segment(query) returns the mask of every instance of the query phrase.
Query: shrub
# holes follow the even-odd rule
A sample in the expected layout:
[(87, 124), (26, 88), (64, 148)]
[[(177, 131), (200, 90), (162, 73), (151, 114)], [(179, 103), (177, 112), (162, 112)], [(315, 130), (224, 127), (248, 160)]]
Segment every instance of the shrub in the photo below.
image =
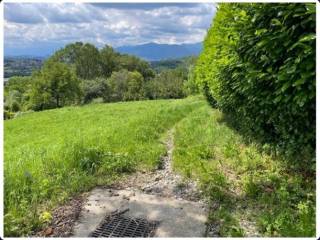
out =
[(151, 99), (161, 98), (165, 99), (172, 98), (182, 98), (186, 96), (184, 89), (185, 79), (186, 81), (187, 76), (185, 76), (185, 72), (181, 69), (177, 68), (177, 69), (164, 70), (153, 79), (148, 82), (147, 83), (145, 87), (146, 89), (146, 96)]
[(227, 113), (232, 114), (236, 124), (252, 136), (266, 143), (272, 143), (289, 153), (309, 152), (313, 153), (315, 146), (315, 13), (315, 3), (297, 3), (265, 4), (255, 3), (245, 4), (233, 3), (231, 4), (219, 4), (216, 16), (204, 42), (204, 49), (197, 63), (196, 70), (197, 83), (204, 85), (207, 94), (217, 102), (218, 107)]
[(95, 78), (97, 79), (84, 80), (81, 82), (81, 86), (83, 94), (83, 103), (88, 103), (97, 98), (103, 98), (106, 102), (109, 98), (110, 94), (110, 89), (108, 86), (106, 79), (102, 78)]
[(4, 110), (4, 120), (11, 119), (14, 117), (14, 113), (7, 110)]

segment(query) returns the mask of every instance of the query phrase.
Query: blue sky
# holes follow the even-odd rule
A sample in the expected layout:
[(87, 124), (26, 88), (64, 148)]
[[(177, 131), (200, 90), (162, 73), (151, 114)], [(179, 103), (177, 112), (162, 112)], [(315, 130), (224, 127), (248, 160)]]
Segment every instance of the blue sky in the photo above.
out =
[(116, 47), (126, 45), (135, 45), (151, 42), (171, 44), (193, 43), (202, 41), (215, 13), (215, 4), (209, 3), (94, 3), (5, 3), (4, 8), (4, 35), (5, 55), (28, 55), (32, 53), (35, 55), (47, 55), (68, 43), (76, 41), (91, 42), (99, 47), (108, 44)]

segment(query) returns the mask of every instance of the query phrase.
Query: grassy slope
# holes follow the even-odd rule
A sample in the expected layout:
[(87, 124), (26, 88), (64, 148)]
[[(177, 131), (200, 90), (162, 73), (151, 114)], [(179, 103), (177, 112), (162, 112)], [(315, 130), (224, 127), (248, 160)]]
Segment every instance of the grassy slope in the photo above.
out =
[(50, 220), (50, 215), (46, 213), (46, 209), (50, 209), (58, 203), (63, 201), (72, 194), (86, 190), (95, 185), (109, 183), (115, 177), (119, 176), (123, 173), (133, 171), (139, 168), (155, 168), (161, 155), (166, 150), (159, 140), (166, 131), (196, 108), (205, 103), (197, 98), (188, 98), (181, 100), (169, 100), (147, 101), (107, 104), (95, 104), (82, 107), (72, 107), (29, 114), (13, 120), (5, 121), (5, 140), (4, 144), (5, 166), (5, 235), (10, 236), (16, 236), (26, 234), (46, 221)]
[(50, 218), (44, 212), (71, 195), (88, 189), (98, 184), (105, 184), (124, 173), (146, 168), (151, 169), (158, 165), (159, 156), (165, 152), (164, 146), (159, 141), (169, 129), (176, 125), (175, 137), (174, 168), (186, 176), (199, 179), (204, 191), (213, 201), (215, 208), (210, 215), (210, 221), (219, 223), (221, 236), (240, 236), (244, 234), (243, 225), (244, 219), (257, 222), (260, 233), (269, 236), (312, 236), (315, 231), (314, 203), (315, 191), (314, 181), (289, 170), (285, 161), (260, 153), (254, 144), (246, 145), (240, 135), (225, 124), (221, 113), (210, 108), (205, 101), (195, 97), (181, 100), (165, 100), (107, 104), (97, 104), (80, 107), (73, 107), (30, 114), (13, 120), (5, 121), (5, 234), (12, 236), (26, 234)]
[(315, 179), (302, 176), (299, 172), (288, 171), (289, 167), (285, 160), (260, 153), (254, 144), (246, 144), (239, 134), (227, 126), (223, 119), (223, 115), (217, 110), (212, 109), (208, 106), (202, 106), (180, 122), (176, 128), (174, 158), (174, 168), (186, 176), (199, 179), (204, 190), (212, 200), (213, 210), (210, 215), (209, 221), (220, 224), (220, 235), (225, 236), (242, 236), (248, 233), (244, 231), (245, 220), (256, 222), (257, 228), (261, 235), (270, 236), (315, 236)]

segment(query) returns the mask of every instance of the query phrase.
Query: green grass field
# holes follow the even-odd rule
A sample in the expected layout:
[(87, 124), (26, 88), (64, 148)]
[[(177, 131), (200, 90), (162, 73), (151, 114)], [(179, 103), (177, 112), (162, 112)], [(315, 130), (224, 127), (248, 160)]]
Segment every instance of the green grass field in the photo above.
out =
[(182, 100), (169, 100), (147, 101), (107, 104), (94, 104), (81, 107), (71, 107), (28, 114), (12, 120), (5, 121), (4, 147), (5, 163), (4, 167), (5, 175), (5, 232), (7, 236), (17, 236), (25, 234), (38, 227), (45, 221), (46, 211), (51, 209), (56, 203), (63, 201), (72, 194), (87, 190), (94, 185), (110, 183), (114, 177), (142, 168), (149, 169), (154, 168), (165, 150), (159, 139), (177, 122), (204, 103), (197, 98), (189, 98)]
[(50, 220), (50, 211), (56, 206), (75, 194), (88, 190), (97, 185), (108, 184), (122, 175), (143, 169), (153, 169), (158, 166), (160, 157), (165, 151), (165, 147), (161, 141), (170, 128), (175, 127), (174, 169), (188, 178), (198, 179), (206, 195), (215, 203), (219, 203), (217, 209), (210, 213), (209, 221), (219, 223), (221, 236), (242, 236), (244, 232), (241, 224), (242, 218), (256, 220), (261, 234), (269, 236), (312, 236), (315, 231), (315, 190), (314, 181), (309, 182), (299, 174), (287, 170), (286, 161), (258, 152), (258, 147), (253, 144), (246, 144), (239, 134), (226, 125), (220, 112), (211, 108), (202, 97), (190, 97), (185, 99), (129, 102), (106, 104), (93, 104), (80, 107), (72, 107), (27, 114), (12, 120), (5, 121), (4, 145), (5, 213), (5, 236), (20, 236), (28, 234)]

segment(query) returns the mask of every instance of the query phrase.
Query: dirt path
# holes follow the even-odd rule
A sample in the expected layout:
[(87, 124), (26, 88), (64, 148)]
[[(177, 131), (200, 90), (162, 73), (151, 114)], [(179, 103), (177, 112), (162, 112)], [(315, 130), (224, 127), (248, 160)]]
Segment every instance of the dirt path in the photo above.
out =
[(185, 179), (181, 176), (174, 173), (172, 168), (172, 164), (174, 145), (174, 129), (170, 129), (168, 133), (165, 143), (167, 151), (166, 150), (166, 155), (161, 157), (161, 163), (158, 169), (151, 172), (138, 172), (134, 174), (130, 175), (119, 183), (115, 188), (121, 189), (134, 190), (138, 190), (150, 194), (166, 197), (173, 197), (177, 199), (183, 199), (193, 201), (201, 201), (201, 191), (197, 189), (197, 183), (190, 180)]
[[(54, 210), (52, 223), (49, 227), (36, 234), (36, 236), (65, 237), (72, 236), (76, 224), (82, 211), (91, 212), (93, 218), (102, 213), (95, 212), (99, 201), (99, 195), (119, 204), (118, 208), (126, 204), (132, 205), (129, 199), (141, 199), (147, 196), (137, 197), (146, 194), (151, 197), (147, 200), (157, 202), (157, 196), (167, 201), (158, 211), (167, 211), (166, 208), (171, 200), (176, 201), (172, 204), (189, 203), (196, 208), (200, 204), (209, 208), (211, 212), (216, 210), (218, 203), (212, 203), (210, 208), (207, 200), (202, 198), (204, 194), (198, 189), (196, 182), (184, 178), (173, 171), (174, 132), (174, 128), (168, 131), (166, 140), (162, 143), (166, 146), (166, 153), (161, 159), (158, 169), (149, 172), (143, 171), (139, 171), (122, 178), (111, 186), (105, 188), (94, 189), (90, 192), (82, 194), (81, 197), (73, 199), (68, 203)], [(239, 224), (244, 231), (245, 237), (257, 237), (259, 235), (254, 222), (248, 220), (246, 214), (239, 214), (242, 216), (239, 220)], [(222, 172), (234, 183), (229, 190), (234, 199), (241, 198), (241, 190), (236, 185), (237, 177), (230, 169), (222, 168)], [(205, 236), (210, 237), (219, 237), (219, 232), (220, 224), (217, 222), (210, 222), (205, 228)], [(234, 215), (238, 215), (242, 210), (241, 202), (238, 202), (239, 206), (234, 206), (229, 209)], [(101, 205), (103, 209), (103, 216), (110, 202), (105, 203)], [(189, 208), (189, 212), (193, 211), (192, 207), (185, 205), (184, 208)], [(135, 206), (135, 208), (143, 208), (146, 206)], [(93, 222), (93, 229), (94, 227), (97, 222)], [(201, 228), (201, 222), (198, 227)], [(124, 191), (125, 195), (121, 195)], [(174, 221), (171, 225), (175, 225)]]
[[(158, 168), (150, 172), (137, 172), (120, 179), (120, 181), (102, 191), (107, 193), (109, 197), (117, 197), (119, 192), (123, 191), (140, 193), (149, 195), (153, 198), (158, 197), (172, 201), (176, 201), (175, 204), (180, 202), (184, 204), (188, 204), (188, 202), (193, 206), (208, 206), (205, 200), (201, 198), (202, 194), (200, 190), (197, 187), (197, 183), (193, 181), (185, 179), (181, 176), (173, 172), (172, 165), (174, 146), (174, 128), (168, 131), (167, 137), (164, 143), (166, 147), (166, 154), (161, 157), (161, 163)], [(58, 208), (53, 212), (53, 220), (49, 227), (36, 234), (36, 236), (65, 237), (71, 236), (76, 223), (84, 209), (87, 212), (92, 211), (87, 205), (91, 205), (90, 200), (90, 195), (98, 189), (94, 189), (91, 193), (86, 193), (81, 199), (81, 201), (71, 201), (65, 205)], [(100, 200), (95, 198), (94, 202), (98, 202)], [(101, 194), (101, 188), (97, 191)], [(114, 199), (113, 201), (118, 201), (118, 199)], [(188, 205), (183, 207), (187, 209)], [(188, 211), (196, 210), (196, 208)], [(164, 208), (167, 206), (164, 203)]]
[(143, 218), (149, 221), (156, 221), (160, 223), (155, 230), (154, 237), (204, 237), (206, 233), (206, 224), (208, 213), (207, 205), (201, 197), (201, 193), (197, 188), (197, 184), (191, 180), (187, 180), (173, 172), (172, 165), (174, 146), (174, 129), (171, 129), (168, 133), (164, 143), (166, 147), (166, 155), (162, 156), (160, 166), (156, 170), (149, 172), (137, 172), (122, 179), (111, 188), (96, 188), (91, 191), (83, 210), (79, 219), (74, 227), (74, 233), (73, 237), (84, 237), (90, 235), (96, 228), (106, 215), (112, 212), (120, 212), (128, 210), (127, 217), (133, 218)]

